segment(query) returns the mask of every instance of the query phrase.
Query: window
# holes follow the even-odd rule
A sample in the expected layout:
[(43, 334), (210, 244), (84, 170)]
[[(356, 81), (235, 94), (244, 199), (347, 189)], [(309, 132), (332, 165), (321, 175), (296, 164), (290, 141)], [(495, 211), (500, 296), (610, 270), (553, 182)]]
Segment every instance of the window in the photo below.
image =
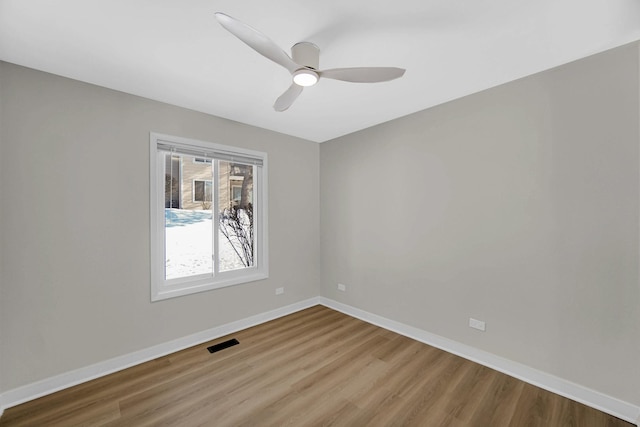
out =
[(231, 196), (231, 202), (235, 205), (239, 204), (241, 200), (242, 194), (242, 186), (240, 185), (235, 185), (231, 187), (232, 189), (230, 196)]
[(195, 157), (194, 159), (193, 157), (193, 162), (196, 163), (206, 163), (210, 164), (212, 163), (212, 159), (204, 158)]
[(193, 180), (193, 202), (203, 202), (212, 201), (212, 181), (208, 180)]
[(267, 249), (267, 201), (266, 197), (267, 157), (265, 153), (231, 147), (223, 145), (152, 133), (150, 137), (151, 221), (151, 297), (154, 301), (268, 278)]

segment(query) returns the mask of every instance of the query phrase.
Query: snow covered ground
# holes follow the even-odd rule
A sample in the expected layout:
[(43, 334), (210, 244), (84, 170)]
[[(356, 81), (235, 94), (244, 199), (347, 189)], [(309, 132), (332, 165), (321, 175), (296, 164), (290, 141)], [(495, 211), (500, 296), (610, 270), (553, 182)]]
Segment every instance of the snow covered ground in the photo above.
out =
[[(171, 279), (199, 274), (211, 274), (213, 270), (213, 263), (212, 210), (165, 209), (166, 265), (166, 278)], [(224, 235), (219, 234), (220, 272), (244, 267), (242, 263), (229, 242)]]

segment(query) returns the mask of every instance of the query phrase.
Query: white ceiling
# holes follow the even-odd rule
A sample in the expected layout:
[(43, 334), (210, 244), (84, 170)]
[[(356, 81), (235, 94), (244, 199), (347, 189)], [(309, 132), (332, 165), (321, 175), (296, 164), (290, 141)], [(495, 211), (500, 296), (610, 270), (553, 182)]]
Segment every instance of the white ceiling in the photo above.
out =
[[(6, 61), (303, 138), (321, 142), (386, 121), (623, 44), (640, 39), (640, 0), (400, 0), (396, 2), (371, 0), (276, 0), (0, 0), (0, 59)], [(218, 11), (225, 12), (266, 34), (286, 51), (298, 41), (311, 41), (321, 48), (320, 69), (359, 66), (394, 66), (408, 69), (403, 79), (374, 84), (357, 84), (323, 79), (315, 87), (307, 88), (287, 112), (276, 113), (271, 105), (291, 83), (289, 72), (261, 56), (223, 29), (212, 15)]]

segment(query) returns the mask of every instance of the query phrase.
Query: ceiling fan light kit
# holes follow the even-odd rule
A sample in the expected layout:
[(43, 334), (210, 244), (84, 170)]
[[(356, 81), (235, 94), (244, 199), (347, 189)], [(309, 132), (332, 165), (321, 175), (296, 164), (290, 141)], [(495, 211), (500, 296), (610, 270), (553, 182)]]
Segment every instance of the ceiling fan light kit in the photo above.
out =
[(304, 87), (312, 86), (316, 84), (319, 79), (318, 74), (314, 71), (310, 69), (303, 68), (294, 72), (293, 77), (293, 81), (297, 84)]
[(319, 56), (320, 50), (315, 44), (308, 42), (296, 43), (291, 49), (291, 57), (276, 45), (273, 41), (257, 30), (223, 13), (217, 12), (215, 16), (219, 23), (231, 33), (257, 52), (287, 69), (292, 75), (293, 83), (276, 101), (273, 108), (277, 111), (284, 111), (289, 108), (302, 92), (304, 87), (311, 86), (317, 83), (320, 78), (326, 78), (357, 83), (372, 83), (389, 81), (403, 76), (405, 72), (403, 68), (389, 67), (368, 67), (340, 68), (325, 70), (319, 70)]

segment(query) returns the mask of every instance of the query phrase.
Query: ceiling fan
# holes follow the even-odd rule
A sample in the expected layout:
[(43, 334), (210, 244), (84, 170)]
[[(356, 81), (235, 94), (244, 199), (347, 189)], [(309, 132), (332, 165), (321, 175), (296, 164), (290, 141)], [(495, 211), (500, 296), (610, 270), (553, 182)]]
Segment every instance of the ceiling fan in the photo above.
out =
[(255, 29), (228, 15), (219, 12), (214, 15), (219, 23), (231, 33), (259, 53), (269, 59), (284, 67), (292, 74), (293, 82), (289, 88), (277, 99), (274, 105), (274, 109), (279, 112), (287, 110), (302, 92), (304, 87), (316, 84), (320, 78), (326, 78), (350, 82), (363, 83), (371, 83), (388, 81), (404, 76), (405, 69), (393, 67), (371, 67), (337, 68), (325, 70), (319, 70), (319, 49), (315, 44), (308, 42), (300, 42), (291, 47), (292, 57), (286, 53), (269, 38)]

